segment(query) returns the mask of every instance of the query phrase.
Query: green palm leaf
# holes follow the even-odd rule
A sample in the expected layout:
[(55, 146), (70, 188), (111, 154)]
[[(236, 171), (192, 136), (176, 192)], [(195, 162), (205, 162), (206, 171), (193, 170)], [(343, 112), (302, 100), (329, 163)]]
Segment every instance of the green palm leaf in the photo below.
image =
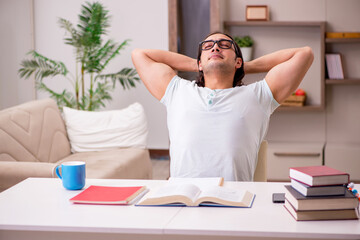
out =
[(101, 35), (106, 33), (106, 28), (109, 27), (109, 22), (108, 11), (104, 9), (100, 3), (96, 2), (92, 4), (87, 1), (86, 5), (82, 5), (81, 15), (79, 17), (80, 23), (77, 25), (79, 29), (81, 36), (81, 41), (84, 46), (91, 47), (101, 44)]
[(111, 79), (113, 83), (113, 85), (114, 87), (117, 81), (122, 85), (123, 89), (130, 89), (131, 87), (135, 87), (135, 82), (138, 81), (139, 83), (140, 79), (137, 77), (137, 73), (135, 69), (131, 68), (125, 68), (120, 71), (116, 73), (110, 74), (104, 74), (98, 75), (95, 79), (95, 80), (99, 79), (103, 79), (108, 80), (106, 79)]
[[(117, 47), (115, 51), (114, 51), (110, 54), (109, 54), (106, 56), (108, 57), (103, 59), (105, 60), (101, 70), (105, 68), (109, 62), (111, 60), (117, 55), (119, 54), (121, 49), (127, 45), (130, 40), (128, 39), (125, 40)], [(137, 74), (136, 72), (135, 74)], [(114, 46), (115, 48), (115, 45)]]
[(19, 73), (21, 77), (28, 78), (33, 74), (35, 74), (35, 79), (39, 81), (46, 77), (51, 76), (61, 75), (66, 76), (68, 72), (67, 68), (66, 67), (63, 62), (59, 61), (55, 61), (47, 58), (40, 54), (35, 51), (32, 51), (28, 54), (31, 54), (34, 59), (30, 60), (23, 60), (21, 63), (22, 68), (19, 69)]
[(70, 34), (71, 38), (65, 38), (65, 43), (73, 46), (77, 48), (81, 46), (80, 41), (80, 36), (78, 32), (73, 26), (73, 24), (69, 21), (65, 19), (61, 18), (59, 18), (59, 23), (60, 27), (64, 29)]
[(98, 48), (94, 48), (89, 54), (88, 58), (85, 62), (85, 70), (90, 73), (95, 72), (99, 73), (107, 66), (109, 62), (119, 54), (121, 49), (127, 45), (130, 40), (126, 40), (124, 41), (120, 44), (115, 43), (111, 40), (108, 40), (102, 47)]
[(63, 92), (59, 93), (56, 92), (47, 87), (43, 82), (37, 82), (36, 84), (36, 88), (42, 91), (44, 91), (50, 94), (50, 97), (54, 99), (61, 110), (65, 106), (71, 108), (76, 108), (76, 101), (74, 95), (65, 89), (64, 88)]
[[(108, 82), (106, 81), (104, 82), (99, 82), (97, 83), (97, 87), (95, 91), (91, 93), (92, 95), (91, 101), (89, 105), (88, 110), (93, 111), (98, 109), (101, 107), (105, 107), (105, 101), (110, 101), (113, 99), (112, 98), (109, 92), (113, 90), (113, 89), (112, 85)], [(90, 91), (89, 94), (90, 96)]]

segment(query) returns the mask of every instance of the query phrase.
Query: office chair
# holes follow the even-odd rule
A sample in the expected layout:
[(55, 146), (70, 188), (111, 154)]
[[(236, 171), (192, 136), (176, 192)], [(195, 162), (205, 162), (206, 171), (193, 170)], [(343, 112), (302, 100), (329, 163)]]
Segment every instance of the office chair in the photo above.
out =
[(258, 182), (266, 182), (267, 180), (267, 146), (268, 144), (266, 140), (264, 140), (261, 144), (260, 148), (259, 148), (257, 165), (255, 171), (253, 181)]

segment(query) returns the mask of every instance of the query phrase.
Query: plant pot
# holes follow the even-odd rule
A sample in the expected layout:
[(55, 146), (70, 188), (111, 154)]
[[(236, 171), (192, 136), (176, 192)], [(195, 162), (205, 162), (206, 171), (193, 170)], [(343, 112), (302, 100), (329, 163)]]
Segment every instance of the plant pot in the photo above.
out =
[(253, 47), (242, 47), (240, 48), (241, 50), (244, 62), (247, 62), (252, 60), (252, 53)]

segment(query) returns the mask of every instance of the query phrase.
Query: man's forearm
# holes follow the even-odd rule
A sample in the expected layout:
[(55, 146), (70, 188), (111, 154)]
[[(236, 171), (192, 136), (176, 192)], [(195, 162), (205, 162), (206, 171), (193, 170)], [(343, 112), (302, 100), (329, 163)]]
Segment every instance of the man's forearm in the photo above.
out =
[(152, 49), (141, 49), (143, 50), (138, 50), (140, 51), (144, 54), (150, 59), (155, 62), (165, 64), (169, 66), (173, 69), (179, 71), (197, 72), (198, 71), (197, 60), (186, 56), (184, 55), (168, 51)]
[(287, 61), (293, 57), (296, 54), (304, 49), (305, 48), (289, 48), (291, 49), (286, 49), (277, 51), (263, 56), (255, 59), (249, 62), (244, 63), (244, 69), (246, 74), (257, 73), (267, 72), (277, 65)]

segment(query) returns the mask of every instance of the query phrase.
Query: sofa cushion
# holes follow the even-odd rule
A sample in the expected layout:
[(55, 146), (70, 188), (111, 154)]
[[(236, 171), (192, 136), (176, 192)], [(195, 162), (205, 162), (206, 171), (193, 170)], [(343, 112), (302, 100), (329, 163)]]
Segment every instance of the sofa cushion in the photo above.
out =
[(63, 112), (64, 119), (67, 127), (67, 131), (70, 141), (72, 153), (78, 152), (101, 151), (117, 148), (124, 148), (128, 147), (145, 148), (147, 143), (147, 122), (143, 107), (139, 103), (135, 103), (124, 109), (120, 110), (94, 112), (77, 110), (65, 107), (64, 107)]
[(58, 164), (69, 161), (84, 161), (86, 164), (86, 178), (103, 179), (152, 179), (152, 167), (148, 149), (126, 148), (124, 149), (117, 149), (105, 151), (95, 152), (88, 152), (78, 153), (72, 154), (62, 160), (58, 162)]
[(70, 145), (68, 140), (64, 122), (55, 101), (51, 99), (43, 99), (29, 102), (10, 108), (0, 111), (0, 161), (40, 162), (56, 162), (70, 154)]

